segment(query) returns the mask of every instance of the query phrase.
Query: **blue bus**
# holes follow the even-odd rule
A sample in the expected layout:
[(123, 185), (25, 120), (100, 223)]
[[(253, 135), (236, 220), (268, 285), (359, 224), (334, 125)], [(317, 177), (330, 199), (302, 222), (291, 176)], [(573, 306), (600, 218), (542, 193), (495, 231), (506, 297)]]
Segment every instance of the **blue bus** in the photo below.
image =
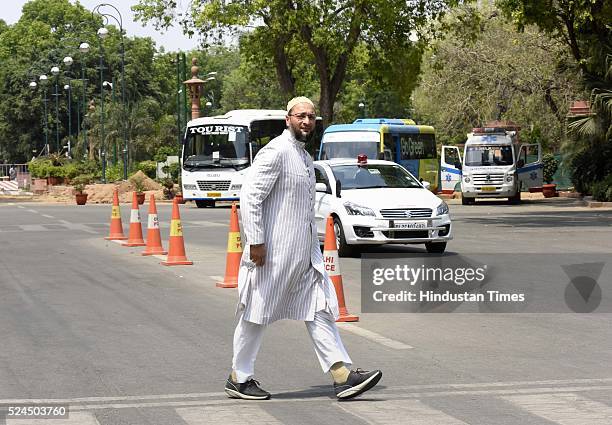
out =
[(410, 119), (369, 118), (356, 120), (351, 124), (339, 124), (329, 126), (324, 132), (317, 157), (320, 160), (339, 158), (356, 158), (358, 154), (366, 154), (369, 158), (391, 160), (403, 166), (418, 178), (429, 183), (432, 191), (437, 193), (439, 186), (439, 163), (437, 152), (434, 127), (425, 125), (417, 125)]

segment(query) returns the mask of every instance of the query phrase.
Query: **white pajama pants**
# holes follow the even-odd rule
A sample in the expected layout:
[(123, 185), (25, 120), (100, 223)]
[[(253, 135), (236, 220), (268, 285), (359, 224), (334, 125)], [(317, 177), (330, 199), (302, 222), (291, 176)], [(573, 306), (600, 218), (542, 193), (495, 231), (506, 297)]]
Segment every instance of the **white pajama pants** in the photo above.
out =
[[(305, 321), (306, 326), (314, 345), (314, 349), (324, 373), (328, 373), (332, 365), (338, 362), (342, 362), (349, 366), (352, 362), (342, 343), (335, 321), (331, 313), (326, 310), (320, 310), (315, 313), (313, 321)], [(241, 314), (234, 332), (232, 369), (236, 372), (237, 381), (241, 383), (245, 382), (254, 375), (254, 365), (262, 340), (264, 330), (266, 326), (244, 321)]]

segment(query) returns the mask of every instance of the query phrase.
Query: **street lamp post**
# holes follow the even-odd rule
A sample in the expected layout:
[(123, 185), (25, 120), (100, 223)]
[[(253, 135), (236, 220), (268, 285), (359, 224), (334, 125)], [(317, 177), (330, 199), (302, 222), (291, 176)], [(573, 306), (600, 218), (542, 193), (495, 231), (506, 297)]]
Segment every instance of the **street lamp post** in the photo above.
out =
[[(70, 76), (68, 76), (68, 84), (64, 85), (64, 89), (67, 93), (68, 113), (68, 155), (70, 158), (71, 150), (72, 127), (71, 122), (72, 118), (71, 111), (71, 99), (72, 95), (71, 80)], [(63, 60), (64, 65), (69, 69), (73, 63), (72, 57), (66, 56)]]
[(55, 78), (55, 86), (54, 84), (55, 89), (54, 93), (51, 95), (55, 96), (55, 101), (56, 123), (56, 151), (58, 154), (60, 150), (59, 147), (59, 97), (60, 95), (58, 91), (58, 78), (60, 72), (59, 67), (55, 66), (51, 67), (51, 72)]
[[(116, 7), (107, 3), (98, 4), (93, 10), (91, 14), (100, 14), (107, 22), (109, 18), (114, 20), (119, 26), (121, 40), (120, 45), (121, 67), (122, 106), (122, 114), (125, 119), (126, 110), (126, 95), (125, 72), (125, 58), (124, 35), (124, 31), (122, 23), (122, 15)], [(121, 120), (124, 140), (124, 145), (123, 152), (124, 156), (123, 160), (124, 164), (124, 179), (127, 180), (127, 169), (129, 151), (127, 133), (127, 124), (124, 119)], [(104, 38), (108, 34), (108, 30), (105, 28), (100, 28), (97, 33), (100, 35), (100, 31), (104, 30), (105, 32), (103, 36), (100, 37)], [(102, 11), (103, 8), (108, 8), (112, 9), (112, 13)]]
[[(83, 135), (84, 157), (87, 158), (88, 156), (88, 150), (87, 133), (86, 122), (85, 118), (87, 113), (86, 90), (86, 85), (87, 81), (85, 78), (85, 72), (84, 55), (89, 52), (90, 47), (88, 43), (84, 42), (79, 45), (81, 64), (82, 95), (83, 130), (82, 128)], [(80, 122), (79, 127), (80, 129)]]
[(100, 145), (102, 161), (102, 179), (103, 183), (106, 183), (106, 160), (104, 124), (104, 97), (103, 86), (104, 76), (103, 72), (104, 68), (103, 57), (104, 54), (102, 41), (108, 34), (108, 30), (105, 28), (100, 28), (97, 32), (99, 39), (99, 45), (100, 51), (99, 56), (100, 62), (99, 66), (100, 74), (100, 104), (101, 140)]
[[(47, 150), (47, 154), (49, 154), (48, 137), (47, 107), (48, 98), (47, 97), (47, 86), (46, 84), (48, 79), (47, 75), (43, 74), (39, 76), (39, 81), (43, 88), (43, 96), (44, 112), (43, 117), (44, 133), (44, 137), (45, 143), (41, 152), (41, 153), (45, 151), (45, 147)], [(37, 89), (38, 84), (34, 81), (29, 83), (29, 87), (33, 90)]]

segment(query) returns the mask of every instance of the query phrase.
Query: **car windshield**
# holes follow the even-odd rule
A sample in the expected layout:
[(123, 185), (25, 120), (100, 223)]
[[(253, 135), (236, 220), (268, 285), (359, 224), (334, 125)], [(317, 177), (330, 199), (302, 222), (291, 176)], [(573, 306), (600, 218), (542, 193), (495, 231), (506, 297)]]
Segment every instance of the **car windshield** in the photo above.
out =
[(332, 171), (336, 180), (340, 180), (343, 189), (389, 188), (422, 188), (421, 184), (410, 174), (403, 168), (399, 165), (379, 164), (369, 164), (365, 166), (361, 166), (355, 165), (338, 165), (332, 167)]
[(243, 126), (215, 125), (205, 125), (188, 128), (187, 137), (185, 141), (183, 159), (183, 167), (187, 169), (233, 168), (237, 170), (247, 167), (249, 163), (247, 134), (248, 134), (247, 128)]
[(513, 164), (513, 158), (512, 147), (508, 145), (477, 145), (475, 146), (469, 146), (466, 148), (465, 159), (465, 165), (468, 166), (498, 166), (496, 165), (507, 166)]

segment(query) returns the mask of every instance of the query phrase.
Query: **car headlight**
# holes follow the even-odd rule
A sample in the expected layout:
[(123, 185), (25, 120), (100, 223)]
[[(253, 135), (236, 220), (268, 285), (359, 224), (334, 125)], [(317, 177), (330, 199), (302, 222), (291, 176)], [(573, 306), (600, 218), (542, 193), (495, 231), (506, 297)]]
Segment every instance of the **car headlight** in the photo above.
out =
[(343, 204), (346, 210), (349, 215), (375, 216), (375, 214), (373, 210), (369, 208), (355, 204), (351, 202), (347, 202)]
[(197, 188), (198, 187), (194, 184), (183, 184), (184, 189), (187, 190), (196, 190)]
[(513, 177), (512, 175), (508, 175), (505, 180), (509, 183), (513, 181)]
[(230, 188), (230, 190), (240, 190), (242, 185), (243, 184), (232, 184)]
[(442, 202), (437, 208), (437, 214), (438, 216), (448, 214), (449, 212), (449, 208), (447, 203), (443, 201)]
[(469, 183), (471, 180), (469, 176), (465, 176), (464, 178), (464, 182)]

